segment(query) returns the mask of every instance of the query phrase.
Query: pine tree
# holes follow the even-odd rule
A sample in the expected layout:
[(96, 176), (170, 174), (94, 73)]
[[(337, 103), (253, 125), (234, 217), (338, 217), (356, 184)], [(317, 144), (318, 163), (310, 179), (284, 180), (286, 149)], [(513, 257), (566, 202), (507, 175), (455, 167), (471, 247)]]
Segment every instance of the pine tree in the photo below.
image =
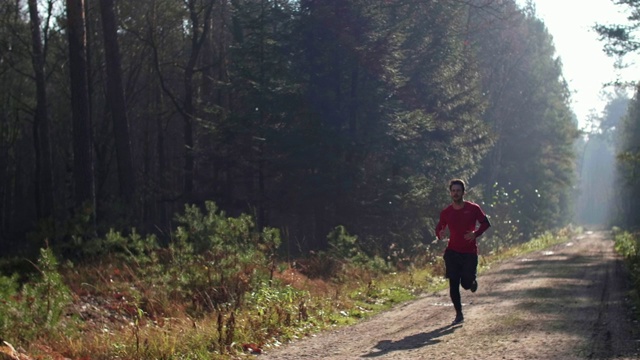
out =
[(541, 20), (537, 19), (534, 11), (518, 9), (514, 2), (505, 2), (498, 5), (494, 16), (486, 17), (487, 13), (478, 12), (473, 15), (473, 43), (478, 50), (483, 74), (484, 90), (490, 103), (484, 119), (491, 127), (496, 143), (484, 161), (482, 170), (474, 179), (484, 185), (485, 190), (491, 191), (496, 183), (510, 191), (518, 191), (522, 197), (515, 206), (514, 212), (519, 212), (518, 220), (522, 231), (527, 235), (565, 224), (571, 219), (571, 197), (567, 195), (572, 187), (575, 177), (573, 143), (578, 134), (576, 120), (569, 107), (569, 94), (567, 86), (562, 77), (562, 64), (555, 54), (552, 39)]

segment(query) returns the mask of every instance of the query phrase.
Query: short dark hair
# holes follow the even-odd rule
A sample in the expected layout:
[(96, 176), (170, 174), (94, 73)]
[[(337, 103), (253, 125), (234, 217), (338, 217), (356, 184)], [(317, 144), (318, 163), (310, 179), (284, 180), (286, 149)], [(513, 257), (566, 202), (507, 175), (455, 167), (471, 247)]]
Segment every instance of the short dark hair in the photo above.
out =
[(454, 179), (449, 182), (449, 190), (451, 190), (452, 186), (455, 185), (461, 185), (463, 192), (465, 191), (465, 184), (463, 180), (459, 179)]

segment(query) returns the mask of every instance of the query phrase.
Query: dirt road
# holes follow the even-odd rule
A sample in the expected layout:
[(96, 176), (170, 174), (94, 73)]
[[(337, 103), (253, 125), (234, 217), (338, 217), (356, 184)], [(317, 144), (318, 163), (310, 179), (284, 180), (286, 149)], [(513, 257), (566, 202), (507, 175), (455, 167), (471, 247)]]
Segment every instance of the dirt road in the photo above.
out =
[(350, 327), (328, 332), (275, 349), (268, 349), (261, 359), (513, 359), (640, 359), (640, 325), (631, 319), (630, 305), (626, 298), (626, 283), (621, 263), (614, 253), (612, 241), (606, 231), (582, 235), (565, 244), (537, 252), (496, 265), (479, 277), (479, 289), (475, 294), (463, 292), (465, 323), (451, 327), (454, 314), (446, 291), (428, 295)]

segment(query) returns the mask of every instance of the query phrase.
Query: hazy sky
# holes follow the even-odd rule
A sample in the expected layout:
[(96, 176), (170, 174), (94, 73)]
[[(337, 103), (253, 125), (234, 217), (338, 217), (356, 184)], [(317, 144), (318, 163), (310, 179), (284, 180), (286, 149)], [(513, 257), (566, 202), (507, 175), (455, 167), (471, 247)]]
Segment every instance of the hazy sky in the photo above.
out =
[[(598, 36), (592, 28), (595, 23), (608, 24), (619, 24), (626, 23), (626, 17), (623, 12), (625, 7), (615, 5), (612, 0), (534, 0), (538, 17), (544, 21), (553, 38), (557, 53), (561, 57), (563, 64), (563, 73), (573, 93), (573, 107), (581, 126), (584, 126), (589, 113), (593, 110), (598, 113), (602, 111), (606, 103), (602, 96), (603, 85), (617, 79), (620, 74), (622, 80), (633, 81), (640, 79), (640, 59), (637, 64), (626, 70), (614, 70), (615, 59), (607, 56), (602, 50), (604, 44), (598, 40)], [(634, 59), (624, 58), (628, 64)], [(609, 92), (613, 91), (610, 87), (603, 90)], [(524, 4), (524, 0), (519, 1)]]

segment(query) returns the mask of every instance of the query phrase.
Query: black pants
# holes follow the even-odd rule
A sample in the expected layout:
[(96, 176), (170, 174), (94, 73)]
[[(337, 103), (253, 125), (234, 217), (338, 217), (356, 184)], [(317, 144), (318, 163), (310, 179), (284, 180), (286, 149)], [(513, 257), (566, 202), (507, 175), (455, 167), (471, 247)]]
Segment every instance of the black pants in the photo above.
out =
[(478, 259), (477, 254), (460, 253), (452, 250), (447, 249), (445, 252), (444, 257), (446, 269), (446, 277), (449, 279), (450, 295), (452, 302), (457, 313), (461, 313), (462, 309), (460, 289), (460, 285), (466, 290), (468, 290), (476, 279)]

